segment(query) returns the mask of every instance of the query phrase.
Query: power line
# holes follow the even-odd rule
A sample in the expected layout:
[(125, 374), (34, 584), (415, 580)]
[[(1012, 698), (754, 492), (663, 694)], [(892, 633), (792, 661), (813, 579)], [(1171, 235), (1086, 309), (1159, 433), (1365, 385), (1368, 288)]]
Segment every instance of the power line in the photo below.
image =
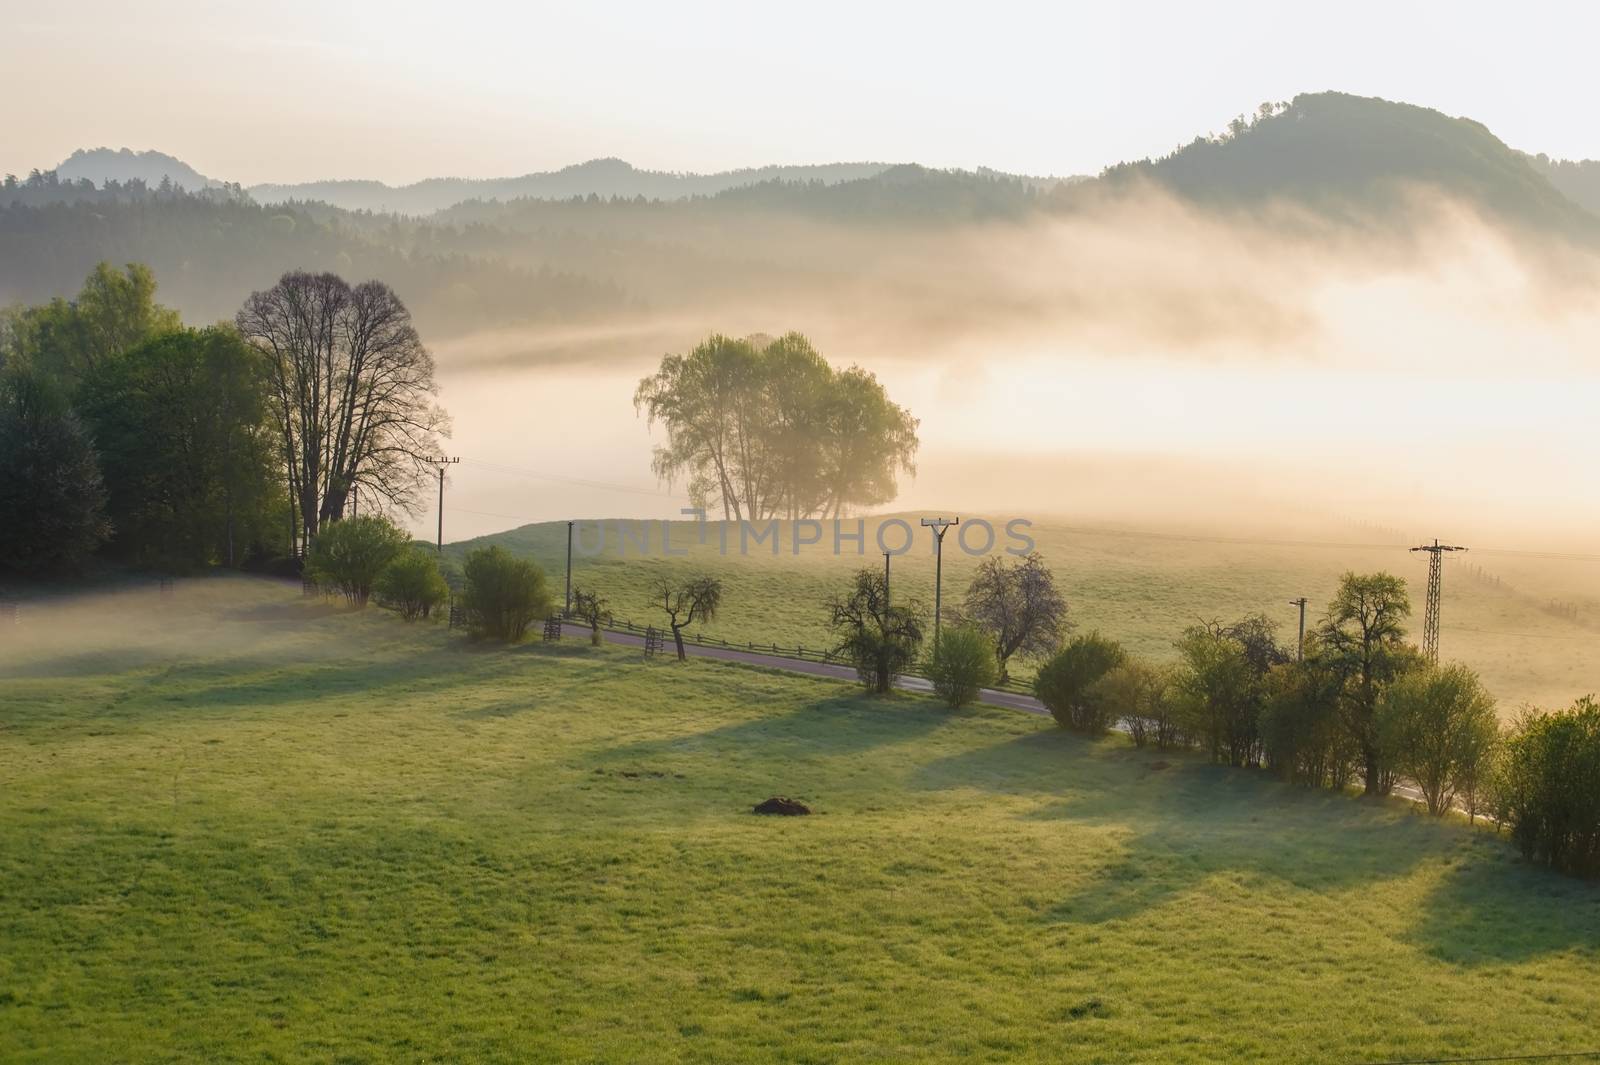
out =
[(1438, 662), (1439, 619), (1442, 578), (1442, 555), (1447, 552), (1467, 551), (1465, 547), (1450, 545), (1441, 545), (1436, 538), (1431, 545), (1425, 545), (1409, 548), (1413, 552), (1421, 551), (1429, 553), (1430, 557), (1424, 626), (1424, 654), (1433, 664)]

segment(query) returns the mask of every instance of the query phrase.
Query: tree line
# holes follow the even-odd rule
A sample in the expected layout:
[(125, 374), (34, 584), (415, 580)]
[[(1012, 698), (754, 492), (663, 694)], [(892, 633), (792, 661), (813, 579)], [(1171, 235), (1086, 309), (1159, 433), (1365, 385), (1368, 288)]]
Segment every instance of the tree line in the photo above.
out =
[(219, 565), (297, 568), (297, 559), (327, 525), (344, 517), (356, 491), (373, 510), (405, 510), (449, 421), (434, 402), (433, 364), (402, 301), (382, 282), (351, 285), (335, 275), (290, 272), (270, 288), (252, 295), (232, 322), (195, 329), (157, 301), (154, 275), (141, 264), (119, 270), (103, 262), (90, 273), (77, 297), (0, 312), (0, 508), (12, 519), (0, 525), (0, 569), (46, 575), (81, 568), (94, 554), (175, 573)]

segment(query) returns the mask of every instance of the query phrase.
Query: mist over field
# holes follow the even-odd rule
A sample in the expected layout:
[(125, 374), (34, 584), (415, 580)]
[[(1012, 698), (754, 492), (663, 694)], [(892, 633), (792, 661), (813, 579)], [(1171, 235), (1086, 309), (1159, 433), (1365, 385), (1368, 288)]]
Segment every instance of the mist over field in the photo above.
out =
[[(1600, 320), (1595, 249), (1563, 241), (1533, 241), (1458, 202), (1412, 192), (1411, 225), (1399, 232), (1335, 224), (1287, 203), (1246, 211), (1201, 207), (1149, 189), (1109, 198), (1065, 217), (964, 225), (920, 233), (792, 223), (775, 242), (794, 280), (766, 285), (751, 299), (706, 297), (611, 324), (526, 326), (472, 333), (435, 342), (446, 404), (457, 421), (452, 445), (466, 456), (618, 486), (524, 480), (467, 465), (453, 474), (461, 534), (489, 531), (503, 514), (533, 520), (585, 515), (677, 516), (679, 494), (653, 494), (647, 463), (650, 434), (629, 403), (633, 387), (666, 351), (685, 351), (711, 330), (737, 335), (803, 330), (834, 363), (866, 366), (922, 421), (918, 477), (903, 484), (900, 504), (1264, 525), (1353, 519), (1444, 528), (1518, 544), (1582, 543), (1600, 512), (1589, 416), (1600, 400), (1593, 341)], [(821, 276), (825, 262), (850, 264), (836, 276)]]

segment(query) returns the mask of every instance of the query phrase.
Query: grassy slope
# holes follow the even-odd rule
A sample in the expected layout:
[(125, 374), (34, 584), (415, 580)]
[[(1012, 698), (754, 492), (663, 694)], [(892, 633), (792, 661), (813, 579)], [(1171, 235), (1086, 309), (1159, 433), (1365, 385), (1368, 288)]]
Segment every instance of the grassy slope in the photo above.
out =
[[(1259, 611), (1281, 621), (1280, 636), (1293, 643), (1296, 613), (1288, 601), (1303, 594), (1311, 598), (1307, 624), (1314, 624), (1345, 570), (1389, 570), (1407, 577), (1416, 609), (1413, 635), (1419, 640), (1427, 570), (1423, 557), (1396, 548), (1230, 541), (1226, 538), (1039, 522), (1031, 531), (1068, 598), (1070, 615), (1080, 630), (1099, 629), (1143, 654), (1170, 659), (1174, 638), (1197, 619), (1231, 619)], [(1600, 563), (1545, 560), (1481, 554), (1451, 559), (1447, 566), (1442, 654), (1478, 668), (1509, 716), (1523, 703), (1563, 707), (1583, 693), (1600, 691)], [(575, 558), (575, 582), (600, 588), (621, 618), (662, 625), (664, 617), (650, 602), (650, 584), (660, 574), (707, 570), (723, 575), (728, 588), (723, 612), (704, 632), (733, 641), (831, 646), (822, 603), (846, 585), (853, 568), (883, 565), (875, 550), (875, 519), (869, 519), (867, 555), (832, 556), (831, 526), (824, 544), (792, 555), (787, 527), (781, 555), (775, 559), (766, 544), (740, 558), (736, 531), (723, 558), (714, 530), (701, 547), (693, 525), (673, 523), (673, 549), (690, 551), (687, 559), (660, 557), (660, 525), (653, 526), (651, 558), (609, 539), (603, 555)], [(559, 602), (565, 574), (565, 523), (533, 525), (445, 547), (455, 559), (481, 543), (498, 543), (537, 560), (549, 573)], [(925, 536), (911, 553), (893, 560), (892, 590), (895, 597), (912, 596), (932, 610), (933, 559)], [(946, 609), (958, 604), (976, 563), (955, 550), (952, 532), (945, 560)], [(1577, 623), (1542, 609), (1553, 598), (1587, 604)], [(1466, 560), (1502, 577), (1499, 587), (1472, 576)], [(599, 544), (591, 522), (586, 543)]]
[[(1117, 741), (1081, 742), (1029, 716), (986, 710), (952, 716), (923, 699), (865, 700), (843, 685), (708, 663), (648, 663), (616, 649), (474, 649), (439, 629), (307, 608), (275, 585), (185, 585), (169, 608), (133, 594), (68, 615), (70, 639), (53, 638), (50, 609), (34, 610), (20, 641), (0, 645), (6, 697), (0, 723), (0, 1061), (460, 1061), (1349, 1060), (1579, 1048), (1592, 1043), (1600, 1002), (1600, 890), (1520, 865), (1501, 840), (1387, 805), (1291, 791), (1257, 776), (1174, 758), (1169, 768)], [(803, 796), (820, 812), (806, 819), (755, 819), (748, 805), (775, 792)]]

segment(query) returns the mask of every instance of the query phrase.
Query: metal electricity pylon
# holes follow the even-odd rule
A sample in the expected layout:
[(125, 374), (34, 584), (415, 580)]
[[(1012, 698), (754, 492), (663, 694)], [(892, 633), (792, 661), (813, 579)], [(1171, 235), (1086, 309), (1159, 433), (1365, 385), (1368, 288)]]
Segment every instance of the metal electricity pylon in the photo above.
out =
[(1443, 545), (1436, 539), (1433, 544), (1414, 547), (1410, 551), (1422, 551), (1430, 553), (1429, 573), (1426, 597), (1423, 648), (1424, 654), (1430, 662), (1437, 663), (1438, 657), (1440, 599), (1442, 583), (1442, 556), (1444, 552), (1466, 551), (1465, 547), (1453, 545)]

